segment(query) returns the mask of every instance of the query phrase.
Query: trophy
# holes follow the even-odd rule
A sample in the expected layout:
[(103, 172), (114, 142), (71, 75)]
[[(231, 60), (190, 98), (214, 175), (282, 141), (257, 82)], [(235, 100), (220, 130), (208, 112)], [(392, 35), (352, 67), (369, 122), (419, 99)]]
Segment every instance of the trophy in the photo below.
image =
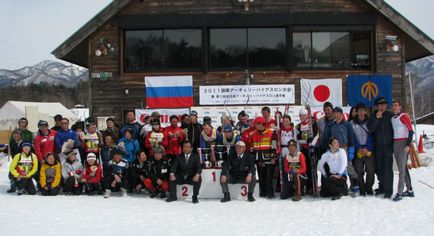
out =
[(214, 165), (216, 167), (221, 167), (223, 162), (223, 161), (229, 152), (230, 149), (230, 145), (212, 145), (211, 148), (213, 149), (213, 153), (217, 154), (217, 158), (215, 158)]
[[(205, 168), (211, 168), (212, 166), (212, 159), (210, 153), (211, 155), (211, 149), (209, 148), (199, 148), (198, 150), (201, 161), (203, 164)], [(204, 156), (205, 158), (202, 157)]]

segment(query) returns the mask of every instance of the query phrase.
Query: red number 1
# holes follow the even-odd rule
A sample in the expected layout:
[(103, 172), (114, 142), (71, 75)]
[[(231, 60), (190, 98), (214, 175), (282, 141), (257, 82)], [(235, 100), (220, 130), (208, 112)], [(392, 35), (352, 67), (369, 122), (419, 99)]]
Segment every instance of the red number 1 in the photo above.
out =
[(216, 173), (214, 170), (212, 173), (213, 182), (216, 182)]

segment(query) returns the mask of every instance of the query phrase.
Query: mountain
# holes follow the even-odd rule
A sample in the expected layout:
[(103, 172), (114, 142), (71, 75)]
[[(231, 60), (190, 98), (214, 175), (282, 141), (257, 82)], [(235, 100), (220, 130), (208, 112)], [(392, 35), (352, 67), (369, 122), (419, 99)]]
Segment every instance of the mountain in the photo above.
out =
[(431, 93), (434, 89), (434, 56), (429, 56), (406, 64), (406, 72), (412, 76), (413, 83), (415, 83), (414, 100), (415, 98), (415, 109), (416, 117), (420, 117), (424, 115), (434, 111), (434, 92), (431, 96)]
[(10, 70), (0, 69), (0, 87), (26, 86), (34, 84), (47, 84), (55, 86), (75, 87), (80, 81), (86, 81), (88, 78), (88, 71), (87, 69), (70, 64), (71, 65), (66, 65), (62, 63), (53, 61), (45, 60), (33, 66), (27, 66), (20, 69), (14, 70)]

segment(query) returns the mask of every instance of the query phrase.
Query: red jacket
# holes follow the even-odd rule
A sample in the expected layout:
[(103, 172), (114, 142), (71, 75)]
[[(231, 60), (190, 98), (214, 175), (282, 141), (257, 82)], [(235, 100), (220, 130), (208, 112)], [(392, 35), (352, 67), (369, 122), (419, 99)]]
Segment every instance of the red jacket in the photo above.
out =
[(39, 132), (35, 138), (34, 143), (35, 154), (36, 154), (39, 161), (43, 160), (45, 156), (48, 152), (54, 153), (55, 151), (55, 137), (57, 132), (54, 130), (48, 130), (48, 135), (44, 135)]
[[(84, 169), (84, 173), (82, 174), (82, 178), (86, 179), (88, 183), (98, 183), (101, 181), (102, 177), (102, 170), (101, 165), (97, 164), (99, 165), (90, 166), (86, 165), (86, 166)], [(94, 174), (92, 176), (92, 172), (93, 172), (91, 168), (97, 166), (97, 168)]]
[(298, 174), (305, 174), (306, 172), (306, 166), (304, 154), (301, 152), (297, 152), (297, 154), (293, 157), (290, 155), (289, 154), (283, 158), (284, 162), (284, 164), (285, 172), (288, 173), (293, 169), (297, 169), (298, 170)]
[(246, 151), (250, 152), (251, 144), (251, 136), (256, 129), (255, 127), (251, 127), (243, 131), (241, 135), (241, 139), (246, 145)]
[(273, 149), (272, 145), (274, 140), (276, 143), (276, 149), (274, 154), (277, 154), (273, 157), (275, 158), (280, 152), (280, 145), (278, 141), (277, 134), (271, 129), (265, 129), (264, 131), (260, 132), (256, 130), (251, 134), (250, 141), (254, 151), (264, 151)]
[[(184, 134), (182, 129), (178, 127), (175, 127), (169, 126), (165, 128), (164, 135), (163, 143), (162, 143), (165, 148), (166, 152), (166, 154), (171, 155), (177, 155), (181, 154), (181, 144), (184, 140)], [(181, 137), (169, 137), (169, 133), (174, 133), (172, 134), (179, 133)]]
[(149, 156), (154, 156), (154, 150), (153, 152), (154, 144), (151, 144), (150, 138), (154, 139), (153, 137), (155, 133), (159, 133), (163, 134), (163, 137), (160, 143), (158, 144), (163, 145), (164, 135), (164, 131), (165, 130), (161, 129), (157, 132), (156, 132), (153, 130), (147, 133), (145, 139), (145, 146), (149, 151)]

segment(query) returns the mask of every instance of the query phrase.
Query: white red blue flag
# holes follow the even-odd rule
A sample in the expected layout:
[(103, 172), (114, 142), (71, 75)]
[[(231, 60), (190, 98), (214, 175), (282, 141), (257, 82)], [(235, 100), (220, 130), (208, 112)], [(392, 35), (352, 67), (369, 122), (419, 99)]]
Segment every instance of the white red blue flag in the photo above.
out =
[(154, 76), (150, 77), (145, 77), (146, 95), (146, 103), (148, 108), (182, 108), (189, 107), (193, 106), (193, 81), (192, 76)]

